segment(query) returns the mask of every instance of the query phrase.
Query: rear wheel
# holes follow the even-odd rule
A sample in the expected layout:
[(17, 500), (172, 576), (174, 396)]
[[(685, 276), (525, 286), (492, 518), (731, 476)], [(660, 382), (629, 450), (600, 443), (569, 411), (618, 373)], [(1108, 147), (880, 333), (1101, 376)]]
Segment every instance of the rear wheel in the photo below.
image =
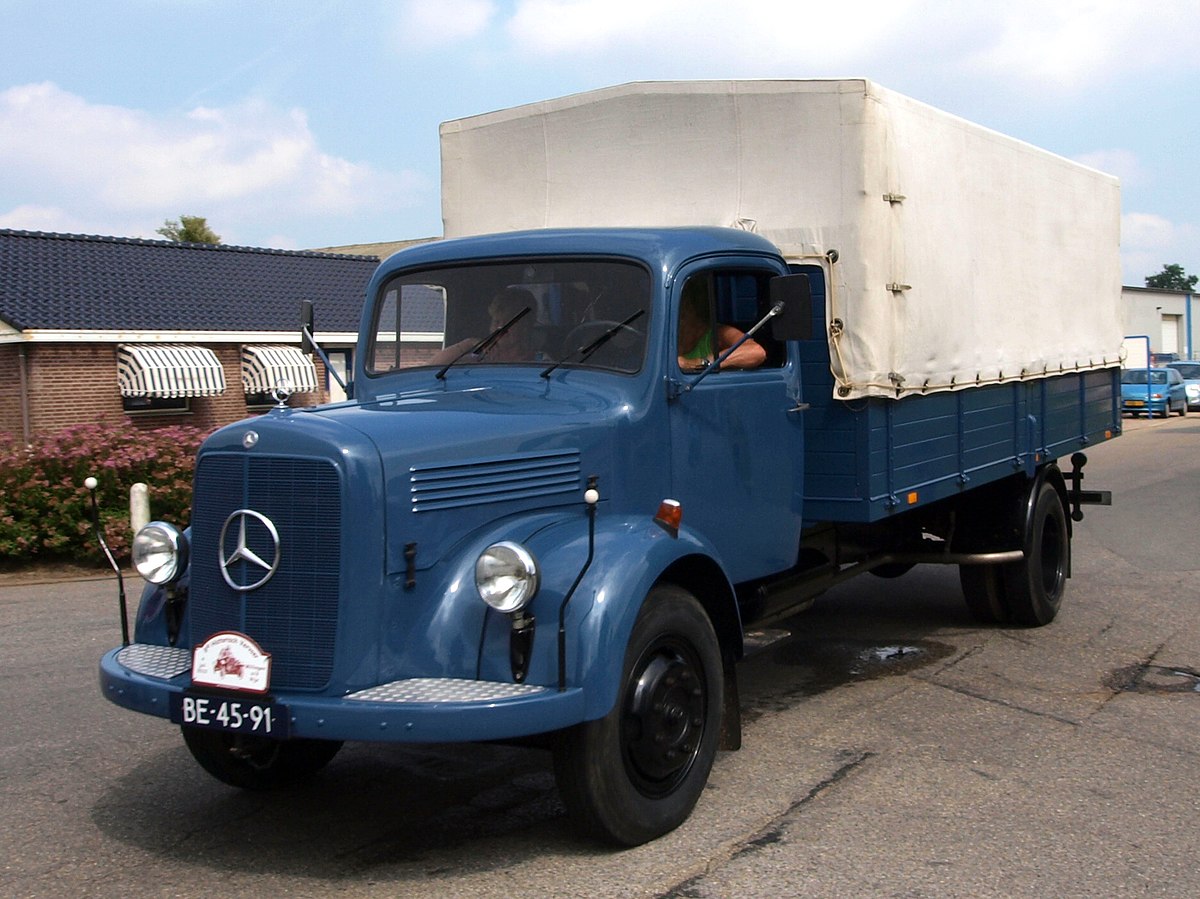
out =
[(210, 774), (226, 784), (248, 790), (267, 790), (281, 788), (306, 779), (325, 767), (343, 746), (340, 741), (301, 739), (282, 741), (193, 727), (182, 727), (185, 744), (197, 762)]
[(1049, 480), (1043, 478), (1034, 482), (1032, 496), (1026, 491), (1016, 491), (1003, 504), (1014, 503), (1014, 512), (1019, 514), (1020, 527), (1009, 530), (1006, 538), (1003, 529), (974, 545), (975, 550), (986, 551), (1012, 549), (1012, 537), (1020, 536), (1024, 557), (1018, 562), (990, 565), (959, 565), (960, 581), (967, 604), (973, 616), (982, 623), (1012, 623), (1030, 626), (1042, 626), (1053, 620), (1060, 607), (1070, 566), (1070, 536), (1066, 511), (1059, 492)]
[(1000, 565), (959, 565), (960, 583), (969, 609), (973, 617), (981, 623), (988, 624), (1007, 623), (1011, 617), (1005, 592), (1003, 572)]
[(723, 671), (719, 645), (707, 615), (690, 592), (668, 585), (652, 589), (637, 619), (626, 650), (621, 684), (614, 708), (603, 718), (572, 727), (559, 735), (554, 752), (556, 778), (564, 802), (573, 819), (588, 832), (606, 841), (627, 846), (639, 845), (671, 831), (687, 819), (706, 783), (717, 750), (723, 699)]
[(914, 566), (914, 564), (908, 563), (893, 562), (883, 564), (870, 569), (870, 573), (878, 577), (885, 579), (892, 579), (900, 577), (909, 572)]
[(1059, 494), (1053, 485), (1043, 481), (1037, 489), (1028, 531), (1025, 536), (1025, 557), (1022, 561), (1005, 567), (1005, 584), (1010, 613), (1015, 622), (1030, 626), (1046, 625), (1056, 617), (1064, 593), (1070, 558), (1070, 537), (1065, 509)]

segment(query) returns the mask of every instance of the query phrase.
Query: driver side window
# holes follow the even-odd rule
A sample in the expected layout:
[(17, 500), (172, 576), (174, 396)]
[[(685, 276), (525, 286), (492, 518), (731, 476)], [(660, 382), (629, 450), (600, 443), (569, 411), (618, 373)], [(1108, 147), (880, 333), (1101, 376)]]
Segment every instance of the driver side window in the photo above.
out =
[(748, 338), (745, 334), (764, 317), (770, 308), (769, 283), (772, 273), (716, 270), (694, 274), (685, 281), (681, 292), (677, 328), (678, 365), (685, 372), (702, 371), (723, 353), (736, 347), (722, 364), (721, 371), (742, 370), (782, 366), (785, 359), (785, 347), (770, 337), (768, 328), (763, 328)]

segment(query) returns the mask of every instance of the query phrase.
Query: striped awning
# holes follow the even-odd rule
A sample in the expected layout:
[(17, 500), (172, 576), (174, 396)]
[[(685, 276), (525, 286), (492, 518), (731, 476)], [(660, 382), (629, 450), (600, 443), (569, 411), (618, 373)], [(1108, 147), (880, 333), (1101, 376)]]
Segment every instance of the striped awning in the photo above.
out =
[(284, 381), (290, 383), (290, 392), (294, 394), (313, 392), (318, 390), (313, 361), (297, 347), (286, 345), (267, 345), (253, 346), (247, 345), (242, 347), (242, 383), (245, 394), (269, 393)]
[(226, 386), (224, 370), (213, 351), (205, 347), (188, 345), (118, 344), (118, 380), (122, 397), (155, 397), (170, 398), (216, 396), (224, 393)]

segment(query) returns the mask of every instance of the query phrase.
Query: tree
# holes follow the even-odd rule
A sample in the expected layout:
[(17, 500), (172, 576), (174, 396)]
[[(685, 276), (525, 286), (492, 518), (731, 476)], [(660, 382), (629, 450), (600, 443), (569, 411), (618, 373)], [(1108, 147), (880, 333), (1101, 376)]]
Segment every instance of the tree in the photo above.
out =
[(157, 228), (155, 232), (172, 241), (216, 245), (221, 244), (221, 238), (208, 225), (205, 217), (181, 215), (178, 221), (172, 220), (166, 220), (161, 228)]
[(1171, 290), (1190, 291), (1194, 290), (1200, 277), (1195, 275), (1187, 275), (1180, 264), (1165, 264), (1162, 272), (1145, 278), (1145, 287)]

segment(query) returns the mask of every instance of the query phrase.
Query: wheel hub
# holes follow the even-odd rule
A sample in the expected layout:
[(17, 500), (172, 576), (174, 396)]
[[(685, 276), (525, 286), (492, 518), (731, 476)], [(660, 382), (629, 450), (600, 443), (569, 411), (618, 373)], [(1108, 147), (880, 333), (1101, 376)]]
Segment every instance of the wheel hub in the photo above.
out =
[(634, 783), (647, 795), (663, 794), (671, 791), (687, 773), (696, 756), (704, 732), (706, 703), (705, 687), (694, 666), (682, 652), (672, 648), (660, 648), (647, 658), (627, 698), (623, 727), (623, 741), (626, 764)]

